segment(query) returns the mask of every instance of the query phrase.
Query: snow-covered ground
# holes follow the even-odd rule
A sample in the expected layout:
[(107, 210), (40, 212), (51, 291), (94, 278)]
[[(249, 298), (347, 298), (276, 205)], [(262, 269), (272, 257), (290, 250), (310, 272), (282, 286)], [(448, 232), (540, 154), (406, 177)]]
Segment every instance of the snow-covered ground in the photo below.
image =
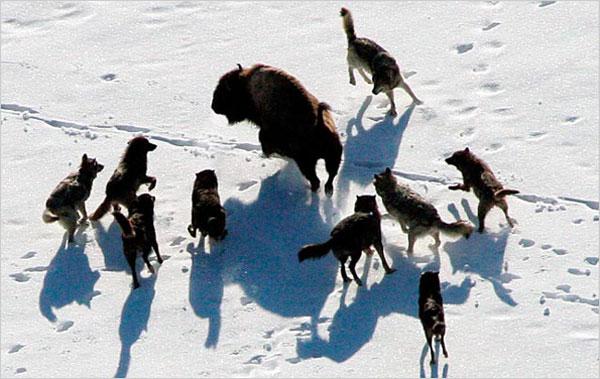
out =
[[(597, 2), (230, 2), (3, 2), (1, 6), (1, 351), (1, 377), (257, 377), (597, 377), (599, 366), (598, 244), (599, 6)], [(351, 212), (356, 194), (374, 194), (371, 175), (387, 167), (435, 205), (445, 221), (463, 217), (477, 224), (475, 194), (447, 190), (461, 177), (443, 158), (466, 145), (487, 161), (505, 185), (522, 192), (509, 198), (510, 213), (519, 224), (510, 231), (497, 207), (487, 217), (487, 231), (468, 240), (443, 237), (439, 259), (427, 246), (431, 240), (418, 240), (413, 258), (406, 255), (407, 237), (392, 219), (383, 221), (386, 255), (398, 272), (385, 276), (378, 258), (364, 256), (357, 267), (365, 286), (343, 286), (334, 257), (298, 264), (296, 254), (303, 244), (325, 240), (334, 224)], [(330, 104), (346, 150), (333, 198), (311, 194), (294, 163), (262, 157), (255, 127), (246, 123), (230, 126), (209, 108), (217, 78), (240, 63), (245, 66), (259, 62), (278, 66), (297, 76), (314, 95)], [(149, 156), (149, 174), (158, 177), (155, 225), (165, 262), (154, 277), (142, 268), (141, 288), (132, 292), (118, 227), (109, 216), (77, 233), (77, 245), (65, 249), (62, 228), (41, 222), (46, 197), (61, 179), (76, 168), (83, 152), (97, 159), (106, 167), (96, 180), (87, 208), (91, 212), (102, 200), (105, 185), (130, 137), (142, 133), (159, 145)], [(396, 89), (398, 118), (383, 118), (388, 105), (384, 95), (371, 96), (370, 87), (357, 76), (357, 87), (348, 84), (345, 39), (339, 15), (341, 5), (352, 9), (358, 35), (373, 38), (396, 57), (410, 86), (426, 104), (409, 109), (409, 96)], [(223, 243), (203, 248), (187, 234), (194, 173), (208, 167), (217, 170), (230, 233)], [(439, 268), (446, 305), (448, 357), (432, 367), (416, 309), (419, 272)]]

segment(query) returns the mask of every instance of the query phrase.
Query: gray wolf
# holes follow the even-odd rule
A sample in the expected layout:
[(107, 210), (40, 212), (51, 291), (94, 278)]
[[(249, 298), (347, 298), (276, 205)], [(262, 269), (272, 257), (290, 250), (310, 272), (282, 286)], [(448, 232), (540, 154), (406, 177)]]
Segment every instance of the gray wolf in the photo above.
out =
[(160, 265), (163, 261), (159, 252), (153, 220), (154, 216), (154, 207), (155, 197), (146, 193), (138, 196), (130, 205), (128, 218), (118, 211), (113, 212), (113, 215), (120, 226), (122, 231), (123, 251), (131, 270), (133, 281), (133, 288), (139, 288), (139, 283), (135, 267), (135, 264), (138, 252), (142, 251), (142, 257), (150, 272), (154, 274), (155, 270), (148, 260), (149, 254), (153, 248)]
[(390, 168), (386, 168), (384, 172), (374, 175), (374, 185), (377, 193), (382, 199), (384, 205), (389, 214), (398, 221), (403, 231), (408, 234), (408, 254), (412, 254), (414, 250), (414, 245), (417, 238), (427, 234), (431, 235), (435, 241), (433, 247), (436, 252), (441, 242), (439, 234), (440, 231), (448, 235), (469, 237), (473, 230), (473, 226), (466, 221), (461, 220), (451, 223), (447, 223), (442, 221), (437, 211), (432, 205), (406, 185), (398, 182), (392, 173)]
[(192, 237), (196, 238), (196, 230), (199, 229), (203, 238), (207, 235), (216, 240), (221, 240), (228, 234), (225, 228), (226, 222), (226, 213), (220, 202), (220, 198), (218, 192), (218, 182), (214, 170), (204, 170), (196, 174), (192, 196), (192, 222), (188, 227), (188, 231)]
[(130, 140), (126, 149), (116, 169), (109, 180), (106, 186), (106, 196), (104, 200), (96, 210), (90, 217), (90, 220), (95, 221), (104, 216), (109, 211), (111, 204), (115, 210), (119, 210), (119, 204), (123, 205), (128, 209), (136, 198), (136, 192), (142, 184), (149, 184), (148, 190), (152, 190), (156, 184), (156, 178), (147, 176), (147, 153), (156, 149), (157, 145), (150, 142), (144, 136), (137, 136)]
[(502, 184), (498, 180), (493, 173), (490, 167), (482, 160), (473, 154), (468, 147), (463, 150), (455, 151), (453, 155), (446, 159), (446, 163), (455, 166), (461, 173), (463, 177), (463, 184), (453, 185), (448, 188), (452, 190), (461, 190), (469, 192), (472, 187), (475, 194), (479, 200), (478, 211), (479, 228), (478, 230), (481, 234), (485, 227), (484, 223), (487, 213), (495, 206), (501, 208), (504, 213), (507, 222), (512, 228), (515, 222), (508, 216), (508, 205), (504, 196), (518, 194), (519, 190), (504, 189)]
[(361, 252), (366, 250), (374, 246), (383, 264), (386, 274), (392, 273), (396, 270), (389, 267), (384, 255), (380, 225), (380, 217), (374, 195), (369, 197), (372, 199), (357, 199), (358, 207), (360, 210), (340, 221), (334, 228), (331, 233), (331, 238), (324, 243), (318, 244), (306, 245), (299, 251), (298, 256), (299, 261), (301, 262), (307, 259), (317, 259), (323, 257), (332, 249), (334, 256), (341, 262), (341, 276), (345, 283), (352, 281), (348, 277), (345, 268), (346, 261), (350, 256), (349, 268), (357, 285), (361, 286), (362, 282), (356, 273), (355, 267), (361, 256)]
[[(70, 174), (57, 185), (46, 202), (46, 208), (43, 213), (42, 218), (45, 223), (51, 223), (57, 221), (68, 231), (68, 242), (73, 242), (77, 223), (85, 223), (88, 217), (84, 202), (89, 198), (91, 191), (93, 182), (99, 172), (105, 167), (96, 161), (96, 159), (88, 158), (87, 154), (83, 154), (79, 170)], [(82, 215), (80, 220), (78, 211)]]
[[(400, 86), (403, 89), (411, 96), (413, 103), (417, 105), (422, 104), (422, 101), (415, 95), (402, 76), (399, 68), (394, 58), (383, 48), (373, 41), (367, 38), (358, 38), (355, 33), (353, 20), (351, 12), (346, 8), (341, 8), (340, 14), (343, 19), (343, 27), (346, 33), (348, 42), (347, 59), (350, 84), (356, 85), (354, 70), (356, 69), (366, 82), (373, 85), (372, 93), (376, 95), (384, 91), (390, 101), (391, 106), (388, 113), (393, 116), (397, 114), (394, 100), (393, 89)], [(372, 80), (367, 77), (365, 70), (372, 75)]]
[(318, 190), (320, 182), (316, 174), (316, 164), (319, 159), (324, 159), (329, 177), (325, 185), (325, 193), (330, 196), (333, 192), (333, 181), (338, 171), (342, 154), (342, 147), (329, 106), (321, 102), (314, 96), (293, 76), (280, 69), (261, 64), (257, 64), (249, 68), (240, 67), (223, 75), (220, 79), (213, 95), (212, 108), (215, 113), (226, 116), (230, 124), (248, 120), (259, 127), (259, 140), (264, 154), (268, 157), (274, 154), (291, 158), (295, 161), (304, 177), (310, 182), (312, 192)]
[(446, 327), (443, 306), (443, 300), (441, 294), (439, 276), (439, 272), (426, 272), (421, 274), (419, 286), (419, 297), (418, 301), (419, 309), (419, 317), (424, 330), (427, 342), (429, 346), (431, 357), (430, 364), (435, 364), (435, 358), (432, 346), (432, 337), (436, 336), (440, 338), (443, 351), (444, 357), (448, 357), (444, 339)]

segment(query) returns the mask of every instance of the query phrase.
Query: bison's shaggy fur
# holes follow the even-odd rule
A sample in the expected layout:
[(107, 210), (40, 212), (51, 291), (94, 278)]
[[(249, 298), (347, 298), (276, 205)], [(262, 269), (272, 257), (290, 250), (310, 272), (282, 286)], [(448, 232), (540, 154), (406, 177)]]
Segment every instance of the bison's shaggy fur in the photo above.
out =
[(319, 102), (317, 98), (307, 91), (297, 79), (280, 69), (260, 64), (247, 68), (238, 68), (227, 73), (221, 77), (213, 95), (212, 108), (215, 113), (225, 115), (231, 124), (247, 120), (259, 126), (259, 138), (263, 152), (267, 156), (274, 154), (291, 158), (296, 162), (301, 172), (310, 182), (313, 192), (319, 188), (320, 182), (316, 174), (316, 164), (319, 159), (324, 159), (329, 176), (324, 189), (329, 196), (333, 193), (333, 179), (337, 174), (341, 159), (342, 147), (335, 125), (327, 104)]

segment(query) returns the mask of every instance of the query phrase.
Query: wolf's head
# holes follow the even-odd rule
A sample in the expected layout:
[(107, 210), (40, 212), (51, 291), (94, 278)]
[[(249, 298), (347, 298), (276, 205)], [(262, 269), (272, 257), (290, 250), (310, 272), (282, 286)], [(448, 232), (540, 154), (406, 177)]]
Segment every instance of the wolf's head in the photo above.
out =
[(88, 158), (87, 154), (83, 154), (80, 167), (80, 172), (89, 176), (96, 179), (97, 174), (103, 170), (104, 166), (97, 162), (96, 158)]
[(393, 191), (396, 187), (397, 181), (389, 167), (379, 174), (374, 174), (374, 183), (375, 188), (378, 195), (382, 196), (386, 193)]

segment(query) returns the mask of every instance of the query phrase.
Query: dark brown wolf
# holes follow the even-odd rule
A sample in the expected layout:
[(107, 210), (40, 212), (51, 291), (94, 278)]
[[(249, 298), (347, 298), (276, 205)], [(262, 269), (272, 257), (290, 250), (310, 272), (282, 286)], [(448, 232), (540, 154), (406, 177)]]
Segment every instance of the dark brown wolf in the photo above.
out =
[(112, 204), (115, 211), (119, 211), (119, 204), (123, 205), (128, 209), (136, 198), (136, 192), (142, 184), (149, 184), (148, 190), (152, 190), (156, 184), (156, 178), (147, 176), (147, 153), (156, 149), (157, 145), (150, 142), (143, 136), (137, 136), (130, 140), (126, 149), (116, 169), (106, 185), (106, 196), (104, 200), (96, 210), (90, 217), (90, 220), (94, 221), (99, 219), (105, 215), (109, 210)]
[(123, 251), (131, 270), (133, 281), (132, 285), (134, 289), (139, 287), (139, 283), (135, 267), (136, 260), (138, 251), (142, 253), (142, 257), (150, 272), (154, 274), (155, 271), (148, 258), (151, 251), (153, 249), (160, 265), (163, 261), (159, 252), (154, 225), (154, 205), (155, 197), (148, 194), (142, 194), (135, 199), (130, 205), (128, 218), (118, 211), (113, 212), (115, 219), (121, 227), (122, 231)]
[(487, 213), (495, 206), (501, 208), (504, 213), (507, 222), (512, 228), (515, 222), (508, 216), (508, 205), (504, 196), (518, 194), (519, 190), (505, 189), (495, 176), (489, 166), (482, 160), (473, 154), (468, 147), (463, 150), (455, 151), (453, 155), (445, 160), (449, 164), (455, 166), (461, 173), (463, 177), (463, 184), (453, 185), (448, 188), (452, 190), (462, 190), (468, 192), (472, 187), (476, 196), (479, 200), (478, 211), (479, 228), (478, 231), (482, 233), (485, 226), (484, 224)]
[(214, 170), (204, 170), (196, 174), (192, 196), (192, 220), (188, 228), (190, 235), (195, 238), (197, 229), (199, 229), (203, 238), (207, 235), (216, 240), (221, 240), (227, 235), (226, 224), (226, 214), (224, 209), (221, 204), (218, 192), (218, 182)]
[(383, 264), (386, 274), (392, 273), (397, 270), (390, 268), (385, 258), (383, 248), (380, 225), (380, 216), (374, 196), (364, 197), (357, 197), (357, 206), (360, 210), (340, 221), (334, 228), (331, 233), (331, 237), (327, 242), (319, 244), (306, 245), (299, 251), (298, 256), (300, 262), (309, 259), (317, 259), (323, 257), (332, 249), (334, 256), (341, 262), (341, 275), (344, 282), (352, 281), (348, 277), (345, 268), (345, 264), (348, 258), (351, 258), (349, 268), (356, 283), (361, 286), (362, 282), (356, 273), (355, 267), (361, 256), (361, 252), (366, 250), (374, 246)]
[[(356, 82), (354, 75), (354, 70), (357, 69), (359, 73), (368, 84), (374, 84), (372, 93), (376, 95), (383, 91), (388, 96), (391, 106), (388, 114), (394, 116), (397, 114), (395, 105), (393, 92), (394, 88), (399, 87), (403, 88), (411, 97), (416, 105), (422, 104), (422, 101), (417, 98), (402, 76), (399, 68), (394, 58), (383, 48), (373, 41), (367, 38), (358, 38), (355, 33), (353, 20), (351, 12), (346, 8), (341, 8), (340, 14), (343, 19), (343, 26), (347, 36), (348, 46), (347, 58), (349, 75), (351, 84), (355, 86)], [(369, 72), (372, 76), (372, 81), (366, 76), (365, 71)]]
[(238, 68), (227, 73), (221, 77), (213, 95), (212, 108), (215, 113), (225, 115), (231, 124), (247, 120), (259, 126), (259, 140), (264, 154), (268, 157), (274, 154), (291, 158), (296, 162), (300, 170), (310, 183), (312, 191), (316, 191), (321, 184), (316, 174), (316, 164), (319, 159), (324, 159), (329, 177), (325, 185), (325, 192), (330, 196), (333, 192), (333, 181), (338, 171), (342, 154), (342, 147), (329, 106), (321, 102), (307, 90), (303, 86), (296, 78), (280, 69), (261, 64), (257, 64), (249, 68)]
[(418, 301), (419, 309), (419, 317), (424, 330), (427, 342), (429, 346), (431, 358), (430, 364), (435, 364), (435, 358), (432, 346), (432, 337), (436, 336), (440, 338), (443, 351), (444, 357), (448, 357), (444, 339), (446, 327), (443, 306), (443, 300), (441, 294), (439, 272), (426, 272), (421, 274), (419, 286), (419, 297)]
[(408, 254), (412, 254), (414, 250), (414, 245), (417, 238), (427, 234), (431, 235), (436, 242), (433, 246), (436, 251), (441, 243), (439, 233), (440, 231), (448, 235), (469, 237), (473, 230), (473, 226), (466, 221), (461, 220), (451, 223), (447, 223), (442, 221), (436, 209), (422, 197), (405, 184), (399, 183), (393, 175), (390, 168), (386, 168), (384, 172), (374, 175), (374, 185), (377, 193), (382, 199), (384, 205), (389, 214), (398, 221), (403, 231), (408, 234)]
[[(85, 223), (88, 217), (84, 202), (89, 198), (91, 191), (93, 182), (99, 172), (105, 167), (96, 161), (96, 159), (89, 158), (84, 153), (78, 171), (70, 174), (57, 185), (46, 202), (46, 208), (43, 213), (42, 218), (45, 223), (50, 223), (58, 221), (67, 231), (68, 235), (68, 241), (73, 242), (75, 231), (78, 223)], [(82, 215), (80, 219), (78, 212)]]

